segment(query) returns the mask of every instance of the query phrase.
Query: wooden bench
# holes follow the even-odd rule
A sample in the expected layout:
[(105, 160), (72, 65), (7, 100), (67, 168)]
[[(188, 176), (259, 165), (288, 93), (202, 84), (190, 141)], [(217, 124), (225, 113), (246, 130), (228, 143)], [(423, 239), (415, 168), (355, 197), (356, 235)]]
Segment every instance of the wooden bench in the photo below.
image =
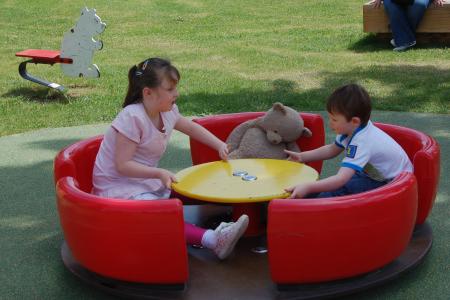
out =
[[(437, 41), (442, 41), (446, 42), (450, 41), (450, 1), (448, 1), (441, 7), (436, 7), (432, 5), (428, 8), (419, 26), (416, 31), (418, 40), (422, 42)], [(388, 17), (382, 5), (378, 8), (374, 8), (371, 4), (367, 3), (363, 5), (363, 31), (369, 33), (376, 33), (381, 38), (391, 38), (391, 31)]]

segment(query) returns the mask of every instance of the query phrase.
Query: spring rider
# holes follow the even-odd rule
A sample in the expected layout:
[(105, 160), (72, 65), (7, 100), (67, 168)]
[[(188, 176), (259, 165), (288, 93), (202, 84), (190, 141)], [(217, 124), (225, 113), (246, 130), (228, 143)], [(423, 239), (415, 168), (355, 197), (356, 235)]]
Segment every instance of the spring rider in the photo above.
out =
[(44, 64), (51, 64), (60, 63), (63, 73), (68, 76), (75, 77), (97, 78), (101, 76), (97, 65), (92, 63), (94, 51), (103, 49), (103, 42), (100, 40), (95, 40), (94, 36), (101, 34), (106, 29), (106, 24), (102, 22), (95, 9), (89, 9), (86, 7), (81, 10), (81, 16), (75, 25), (68, 31), (64, 35), (60, 51), (37, 49), (28, 49), (15, 53), (19, 57), (26, 57), (31, 59), (21, 62), (19, 66), (19, 73), (22, 78), (57, 90), (61, 92), (66, 91), (65, 87), (57, 83), (51, 82), (35, 77), (28, 73), (26, 69), (27, 63)]

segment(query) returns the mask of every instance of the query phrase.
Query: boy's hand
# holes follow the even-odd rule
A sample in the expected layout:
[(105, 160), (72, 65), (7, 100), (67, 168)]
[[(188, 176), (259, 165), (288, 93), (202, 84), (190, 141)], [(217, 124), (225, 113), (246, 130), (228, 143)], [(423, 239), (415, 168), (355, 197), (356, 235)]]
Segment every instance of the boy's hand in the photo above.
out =
[(225, 144), (227, 143), (222, 143), (218, 150), (219, 155), (222, 160), (226, 161), (228, 160), (228, 156), (229, 150), (230, 145)]
[(171, 172), (167, 170), (163, 169), (159, 169), (159, 174), (158, 178), (162, 181), (163, 184), (166, 188), (171, 189), (171, 186), (172, 182), (177, 182), (177, 180), (174, 174)]
[(291, 194), (288, 198), (288, 199), (297, 198), (302, 198), (308, 195), (309, 193), (307, 185), (303, 184), (301, 184), (285, 189), (286, 192), (290, 192)]
[(304, 162), (302, 158), (302, 153), (290, 151), (289, 150), (285, 150), (283, 151), (289, 155), (288, 160), (294, 161), (302, 163)]

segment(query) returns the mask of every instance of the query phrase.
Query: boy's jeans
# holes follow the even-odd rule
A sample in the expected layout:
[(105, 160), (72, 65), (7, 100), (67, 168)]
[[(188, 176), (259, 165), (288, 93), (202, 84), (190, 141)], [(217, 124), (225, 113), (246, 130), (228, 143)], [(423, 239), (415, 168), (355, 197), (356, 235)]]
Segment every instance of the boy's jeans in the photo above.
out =
[(430, 3), (430, 0), (415, 0), (413, 5), (411, 5), (404, 7), (400, 5), (393, 3), (392, 0), (384, 0), (384, 6), (385, 10), (389, 17), (390, 22), (394, 40), (397, 47), (406, 45), (410, 44), (416, 40), (415, 35), (415, 31), (421, 20), (426, 10)]
[(359, 193), (371, 190), (385, 185), (389, 181), (384, 181), (380, 182), (370, 178), (366, 173), (362, 172), (356, 172), (348, 182), (341, 188), (337, 190), (330, 192), (324, 192), (314, 195), (315, 198), (321, 198), (341, 196), (346, 195)]

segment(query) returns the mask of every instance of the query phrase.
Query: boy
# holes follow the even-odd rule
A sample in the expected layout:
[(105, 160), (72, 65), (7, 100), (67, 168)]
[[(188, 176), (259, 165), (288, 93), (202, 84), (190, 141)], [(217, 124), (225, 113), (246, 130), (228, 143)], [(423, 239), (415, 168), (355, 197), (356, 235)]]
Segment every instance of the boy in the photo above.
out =
[(400, 145), (380, 129), (374, 126), (370, 120), (371, 108), (371, 100), (365, 89), (356, 84), (350, 84), (341, 87), (334, 91), (328, 99), (327, 106), (330, 127), (337, 135), (334, 143), (326, 145), (314, 150), (299, 153), (285, 150), (291, 160), (302, 162), (308, 162), (333, 158), (345, 150), (345, 156), (336, 175), (310, 183), (300, 184), (286, 189), (287, 192), (291, 192), (290, 198), (302, 198), (306, 196), (327, 197), (339, 196), (364, 192), (382, 186), (404, 171), (412, 172), (412, 165), (407, 155)]

